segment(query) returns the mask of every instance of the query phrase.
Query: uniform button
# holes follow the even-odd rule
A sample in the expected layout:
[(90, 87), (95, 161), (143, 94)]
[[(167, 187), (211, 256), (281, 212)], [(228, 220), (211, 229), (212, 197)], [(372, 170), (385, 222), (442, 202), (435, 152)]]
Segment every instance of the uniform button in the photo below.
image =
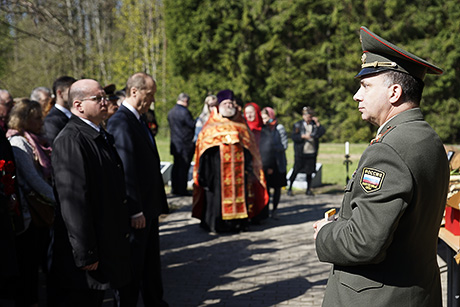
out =
[(123, 201), (123, 204), (127, 204), (127, 200), (125, 198)]
[(127, 239), (129, 237), (129, 233), (128, 232), (125, 236)]

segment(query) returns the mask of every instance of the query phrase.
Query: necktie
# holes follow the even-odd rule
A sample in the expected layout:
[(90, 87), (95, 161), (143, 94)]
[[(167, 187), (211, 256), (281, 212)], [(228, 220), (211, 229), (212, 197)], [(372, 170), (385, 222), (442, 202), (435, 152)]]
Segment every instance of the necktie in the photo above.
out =
[(115, 149), (111, 143), (110, 142), (107, 135), (105, 130), (101, 127), (99, 132), (100, 134), (103, 138), (108, 148), (109, 153), (112, 158), (116, 161), (117, 159), (117, 154)]
[(143, 119), (144, 118), (140, 118), (140, 122), (142, 127), (144, 131), (147, 135), (152, 145), (155, 145), (155, 142), (151, 133), (146, 123)]

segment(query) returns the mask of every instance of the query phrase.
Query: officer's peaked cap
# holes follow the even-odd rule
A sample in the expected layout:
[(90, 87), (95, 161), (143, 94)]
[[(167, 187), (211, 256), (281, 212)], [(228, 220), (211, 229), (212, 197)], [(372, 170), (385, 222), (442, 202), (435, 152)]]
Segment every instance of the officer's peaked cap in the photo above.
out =
[(361, 71), (354, 77), (359, 78), (367, 75), (374, 74), (389, 70), (397, 71), (409, 74), (423, 81), (425, 74), (442, 74), (443, 70), (413, 54), (406, 51), (400, 48), (375, 34), (365, 27), (360, 27), (360, 38), (363, 50)]

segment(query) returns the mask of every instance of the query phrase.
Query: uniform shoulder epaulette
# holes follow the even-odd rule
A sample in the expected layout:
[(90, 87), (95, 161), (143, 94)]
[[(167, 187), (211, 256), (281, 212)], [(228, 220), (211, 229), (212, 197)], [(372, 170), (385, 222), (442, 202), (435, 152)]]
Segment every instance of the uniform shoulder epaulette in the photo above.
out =
[(379, 134), (373, 139), (371, 140), (370, 145), (377, 143), (381, 143), (383, 140), (383, 139), (387, 133), (394, 129), (397, 126), (388, 126), (385, 131)]

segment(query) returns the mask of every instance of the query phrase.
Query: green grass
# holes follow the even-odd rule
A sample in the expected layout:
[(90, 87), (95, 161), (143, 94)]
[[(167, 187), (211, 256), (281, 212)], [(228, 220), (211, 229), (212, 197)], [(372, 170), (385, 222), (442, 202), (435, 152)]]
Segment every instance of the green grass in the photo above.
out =
[(158, 134), (155, 138), (157, 146), (159, 152), (160, 160), (166, 162), (173, 162), (173, 158), (170, 154), (170, 141), (169, 137), (159, 137)]
[[(323, 164), (322, 177), (322, 184), (333, 184), (345, 185), (347, 176), (346, 167), (344, 163), (345, 157), (345, 144), (327, 143), (321, 143), (319, 149), (318, 162)], [(350, 144), (350, 159), (352, 163), (349, 166), (349, 174), (350, 178), (356, 168), (363, 151), (367, 148), (368, 144)]]
[[(346, 177), (347, 177), (346, 168), (344, 164), (345, 156), (345, 144), (329, 143), (320, 143), (319, 153), (317, 161), (323, 165), (322, 174), (322, 183), (329, 185), (345, 185)], [(369, 144), (350, 144), (350, 159), (353, 163), (349, 165), (349, 176), (351, 176), (357, 166), (360, 157), (362, 153)], [(160, 136), (156, 138), (157, 144), (161, 161), (172, 162), (174, 158), (170, 155), (169, 146), (169, 138)], [(288, 170), (294, 165), (294, 152), (292, 140), (286, 152)]]

